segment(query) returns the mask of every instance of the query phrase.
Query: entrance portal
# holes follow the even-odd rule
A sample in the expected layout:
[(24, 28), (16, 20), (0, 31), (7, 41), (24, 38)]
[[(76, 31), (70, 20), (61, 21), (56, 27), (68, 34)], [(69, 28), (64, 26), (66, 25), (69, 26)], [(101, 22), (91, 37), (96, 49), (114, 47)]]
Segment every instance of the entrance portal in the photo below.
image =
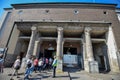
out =
[(95, 43), (91, 44), (93, 45), (93, 51), (95, 60), (98, 62), (99, 70), (101, 72), (106, 72), (110, 71), (109, 60), (108, 59), (107, 48), (104, 42), (98, 42), (100, 43)]
[(51, 50), (45, 49), (44, 52), (44, 57), (45, 57), (49, 59), (50, 58), (54, 58), (55, 52), (55, 50)]
[(70, 48), (72, 47), (64, 47), (64, 58), (63, 56), (64, 65), (68, 67), (73, 67), (77, 66), (78, 62), (77, 61), (77, 48), (72, 48), (74, 47)]
[(78, 55), (77, 54), (77, 48), (65, 47), (64, 48), (64, 54)]

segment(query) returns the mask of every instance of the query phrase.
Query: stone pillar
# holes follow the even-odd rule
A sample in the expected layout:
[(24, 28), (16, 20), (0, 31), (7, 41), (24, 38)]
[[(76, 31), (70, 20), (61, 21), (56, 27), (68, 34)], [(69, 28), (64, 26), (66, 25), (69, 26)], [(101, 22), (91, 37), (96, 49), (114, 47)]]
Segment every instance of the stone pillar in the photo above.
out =
[(62, 27), (58, 27), (58, 32), (57, 45), (57, 53), (56, 54), (58, 62), (57, 66), (57, 70), (55, 71), (59, 72), (63, 72), (63, 62), (62, 64), (63, 60), (63, 28)]
[(35, 42), (33, 53), (33, 56), (39, 57), (40, 44), (40, 41), (38, 40), (36, 41)]
[(85, 66), (85, 70), (88, 72), (94, 73), (98, 73), (99, 72), (98, 67), (98, 63), (95, 61), (94, 60), (93, 52), (91, 38), (90, 34), (91, 28), (90, 27), (86, 27), (85, 30), (85, 45), (86, 49), (87, 59), (86, 59), (84, 64)]
[(83, 48), (83, 56), (84, 66), (84, 70), (88, 72), (89, 72), (89, 67), (87, 57), (86, 48), (85, 35), (83, 34), (82, 46)]
[(86, 47), (86, 51), (88, 59), (88, 61), (94, 61), (93, 51), (92, 46), (91, 38), (90, 34), (91, 28), (87, 27), (85, 29), (85, 37)]
[(29, 44), (26, 56), (27, 60), (33, 53), (34, 45), (36, 37), (36, 31), (37, 33), (36, 28), (37, 27), (32, 27), (31, 30), (32, 30), (32, 34), (31, 35)]
[(65, 41), (63, 39), (62, 44), (62, 54), (61, 55), (63, 60), (63, 56), (64, 52), (63, 54), (64, 50), (63, 52), (64, 44)]
[(114, 72), (120, 72), (120, 68), (118, 58), (119, 58), (117, 54), (120, 54), (116, 52), (118, 52), (117, 45), (117, 43), (116, 43), (113, 31), (111, 24), (109, 27), (108, 33), (106, 35), (107, 41), (106, 39), (107, 43), (106, 41), (108, 52), (109, 58), (111, 71)]
[(81, 58), (80, 60), (81, 66), (82, 71), (84, 68), (84, 46), (83, 41), (84, 40), (80, 41), (80, 48), (81, 52), (80, 50)]

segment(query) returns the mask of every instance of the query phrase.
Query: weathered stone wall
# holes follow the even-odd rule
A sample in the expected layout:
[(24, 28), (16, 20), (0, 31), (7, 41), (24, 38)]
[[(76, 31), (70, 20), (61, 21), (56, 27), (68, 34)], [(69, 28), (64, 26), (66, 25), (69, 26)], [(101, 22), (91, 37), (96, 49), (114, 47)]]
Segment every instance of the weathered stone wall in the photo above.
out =
[[(2, 26), (2, 34), (3, 34), (0, 38), (0, 47), (8, 47), (8, 58), (9, 58), (13, 57), (10, 55), (12, 54), (16, 56), (16, 54), (14, 54), (15, 46), (18, 39), (19, 34), (19, 30), (18, 32), (16, 28), (14, 31), (15, 23), (15, 21), (23, 22), (26, 21), (36, 22), (45, 21), (53, 21), (51, 22), (58, 21), (92, 21), (99, 21), (110, 22), (113, 30), (113, 35), (115, 38), (115, 44), (117, 44), (114, 49), (115, 49), (113, 53), (116, 54), (120, 48), (120, 30), (119, 32), (120, 27), (119, 26), (120, 24), (117, 17), (115, 10), (115, 6), (113, 5), (100, 5), (99, 3), (99, 7), (97, 4), (92, 6), (92, 5), (87, 4), (79, 5), (71, 5), (67, 6), (67, 4), (63, 5), (60, 5), (62, 6), (57, 5), (53, 7), (49, 6), (51, 5), (45, 7), (45, 4), (44, 7), (33, 7), (33, 6), (29, 8), (29, 7), (21, 6), (15, 7), (17, 6), (13, 6), (14, 8), (10, 10), (5, 10), (9, 12), (6, 19), (5, 20), (4, 24)], [(111, 58), (110, 61), (112, 60), (111, 65), (111, 66), (114, 65), (112, 68), (113, 71), (118, 71), (118, 67), (115, 66), (118, 66), (117, 61), (117, 59), (115, 54), (115, 59), (111, 52), (109, 53)], [(15, 36), (15, 40), (14, 42), (14, 38)], [(108, 42), (109, 46), (112, 46), (109, 44)], [(90, 25), (89, 27), (91, 27)], [(109, 49), (110, 51), (110, 48)]]
[[(77, 20), (84, 21), (103, 21), (110, 22), (112, 23), (111, 27), (112, 25), (114, 33), (116, 39), (114, 40), (116, 40), (118, 44), (118, 49), (120, 44), (119, 39), (119, 30), (118, 32), (119, 28), (119, 24), (117, 16), (115, 12), (115, 8), (113, 7), (105, 6), (107, 7), (98, 6), (100, 7), (94, 7), (96, 6), (91, 7), (88, 5), (86, 6), (80, 6), (73, 8), (75, 7), (69, 8), (71, 7), (67, 8), (63, 7), (59, 8), (38, 8), (40, 7), (36, 8), (29, 8), (25, 9), (26, 8), (22, 7), (23, 9), (17, 9), (17, 8), (12, 10), (11, 12), (12, 12), (10, 16), (8, 17), (8, 21), (6, 23), (5, 27), (7, 28), (3, 34), (3, 36), (7, 36), (6, 37), (2, 37), (2, 38), (1, 42), (2, 41), (1, 45), (6, 45), (9, 35), (14, 23), (14, 21), (20, 21), (20, 20), (24, 21), (28, 20), (26, 21), (37, 21), (44, 20), (49, 21), (53, 20), (52, 21), (60, 20), (75, 21), (79, 21)], [(75, 14), (74, 11), (77, 10), (78, 12), (78, 14)], [(47, 9), (48, 11), (48, 12), (46, 11)], [(5, 33), (7, 34), (4, 34)]]

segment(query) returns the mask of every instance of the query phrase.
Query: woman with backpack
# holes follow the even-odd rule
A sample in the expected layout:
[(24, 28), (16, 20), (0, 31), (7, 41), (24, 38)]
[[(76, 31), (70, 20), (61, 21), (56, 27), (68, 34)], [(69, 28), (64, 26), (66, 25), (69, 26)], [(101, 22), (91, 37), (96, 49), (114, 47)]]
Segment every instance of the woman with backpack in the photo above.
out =
[(33, 65), (34, 57), (32, 56), (28, 58), (30, 59), (27, 60), (26, 68), (25, 75), (24, 79), (29, 79), (29, 75), (33, 72), (34, 68), (34, 63)]
[(38, 67), (39, 72), (41, 72), (43, 66), (43, 62), (41, 58), (40, 60), (39, 58)]
[(3, 73), (3, 69), (4, 67), (3, 63), (4, 63), (3, 55), (0, 55), (0, 73)]
[(16, 73), (17, 78), (19, 78), (18, 73), (19, 68), (20, 70), (20, 56), (17, 56), (17, 58), (14, 63), (13, 65), (14, 71), (11, 77), (11, 80), (15, 74)]

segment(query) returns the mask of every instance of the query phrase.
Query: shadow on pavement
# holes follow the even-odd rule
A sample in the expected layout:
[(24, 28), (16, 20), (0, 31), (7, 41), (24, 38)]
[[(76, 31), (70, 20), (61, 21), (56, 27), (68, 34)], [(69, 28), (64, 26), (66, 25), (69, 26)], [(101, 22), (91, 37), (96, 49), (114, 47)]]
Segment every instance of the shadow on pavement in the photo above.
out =
[(71, 73), (80, 71), (82, 70), (78, 67), (65, 67), (62, 69), (66, 72), (70, 72)]

